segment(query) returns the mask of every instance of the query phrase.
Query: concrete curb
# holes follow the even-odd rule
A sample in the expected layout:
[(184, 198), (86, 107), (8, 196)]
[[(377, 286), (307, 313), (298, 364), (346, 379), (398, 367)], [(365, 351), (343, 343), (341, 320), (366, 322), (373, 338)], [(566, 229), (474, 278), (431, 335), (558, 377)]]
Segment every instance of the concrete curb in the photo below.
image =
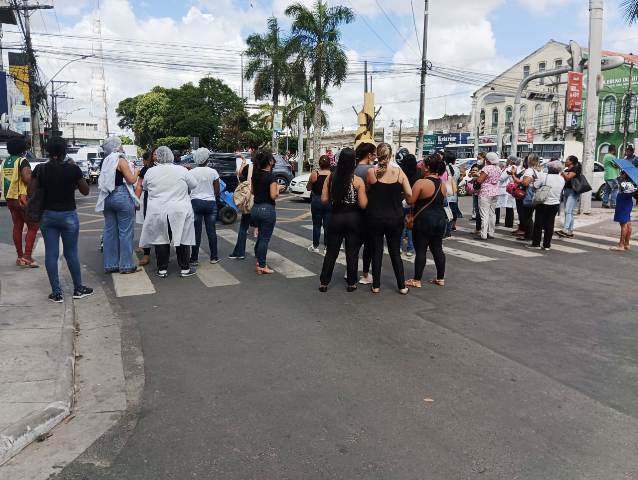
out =
[(76, 323), (73, 299), (65, 297), (65, 308), (63, 325), (61, 329), (60, 350), (57, 367), (56, 396), (57, 400), (47, 405), (42, 411), (32, 413), (14, 423), (0, 432), (0, 466), (8, 461), (40, 436), (46, 434), (70, 414), (73, 406), (75, 393), (74, 380)]

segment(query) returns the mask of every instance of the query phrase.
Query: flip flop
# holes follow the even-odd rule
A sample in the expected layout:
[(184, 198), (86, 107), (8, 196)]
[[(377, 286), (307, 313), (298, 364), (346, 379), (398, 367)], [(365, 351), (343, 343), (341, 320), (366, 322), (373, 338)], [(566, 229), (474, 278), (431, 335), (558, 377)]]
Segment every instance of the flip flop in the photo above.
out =
[(617, 247), (618, 246), (614, 246), (609, 248), (610, 251), (623, 252), (624, 252), (628, 249)]

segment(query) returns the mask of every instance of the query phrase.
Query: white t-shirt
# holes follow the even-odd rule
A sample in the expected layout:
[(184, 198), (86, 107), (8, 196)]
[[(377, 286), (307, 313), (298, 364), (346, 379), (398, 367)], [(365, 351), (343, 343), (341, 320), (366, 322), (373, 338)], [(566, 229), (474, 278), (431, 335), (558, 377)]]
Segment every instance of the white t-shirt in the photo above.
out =
[(213, 186), (214, 181), (220, 178), (218, 172), (214, 169), (207, 167), (198, 167), (191, 170), (190, 172), (197, 182), (197, 186), (191, 190), (190, 195), (191, 199), (196, 199), (210, 201), (215, 200), (215, 194)]
[(551, 189), (546, 201), (545, 200), (544, 205), (556, 205), (560, 204), (561, 194), (565, 184), (564, 178), (558, 174), (550, 174), (543, 172), (537, 173), (537, 179), (534, 183), (534, 187), (539, 188), (544, 185), (548, 185)]
[[(245, 160), (240, 157), (236, 157), (236, 167), (235, 171), (239, 170), (239, 169), (244, 161)], [(246, 165), (252, 165), (252, 161), (250, 157), (245, 157)]]
[(523, 174), (523, 178), (526, 177), (533, 177), (533, 178), (538, 176), (538, 172), (535, 169), (531, 168), (526, 168)]

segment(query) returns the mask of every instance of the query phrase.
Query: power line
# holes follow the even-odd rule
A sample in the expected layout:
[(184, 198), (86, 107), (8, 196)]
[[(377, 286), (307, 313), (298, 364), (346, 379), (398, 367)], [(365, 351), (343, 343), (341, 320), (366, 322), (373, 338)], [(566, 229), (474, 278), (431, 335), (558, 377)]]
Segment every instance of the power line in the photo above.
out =
[(413, 24), (416, 38), (417, 45), (419, 50), (419, 55), (421, 55), (421, 47), (416, 22), (414, 8), (413, 4), (413, 0), (410, 0), (411, 9), (412, 13)]
[[(414, 51), (414, 50), (411, 44), (399, 30), (394, 24), (385, 10), (381, 5), (379, 1), (380, 0), (375, 0), (376, 4), (383, 14), (393, 28), (400, 36), (409, 47)], [(414, 52), (417, 53), (419, 52)]]

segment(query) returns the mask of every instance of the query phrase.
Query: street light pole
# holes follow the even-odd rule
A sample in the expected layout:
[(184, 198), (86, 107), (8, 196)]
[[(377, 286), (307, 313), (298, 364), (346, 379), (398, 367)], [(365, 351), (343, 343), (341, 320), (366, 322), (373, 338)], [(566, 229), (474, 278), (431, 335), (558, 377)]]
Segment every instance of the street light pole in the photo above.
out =
[[(603, 13), (603, 0), (590, 0), (589, 5), (590, 13), (589, 36), (589, 49), (587, 91), (584, 146), (582, 170), (590, 185), (592, 184), (594, 162), (596, 155), (596, 144), (598, 129), (598, 120), (599, 104), (597, 87), (601, 72)], [(581, 196), (580, 213), (591, 214), (591, 195), (587, 194)]]

